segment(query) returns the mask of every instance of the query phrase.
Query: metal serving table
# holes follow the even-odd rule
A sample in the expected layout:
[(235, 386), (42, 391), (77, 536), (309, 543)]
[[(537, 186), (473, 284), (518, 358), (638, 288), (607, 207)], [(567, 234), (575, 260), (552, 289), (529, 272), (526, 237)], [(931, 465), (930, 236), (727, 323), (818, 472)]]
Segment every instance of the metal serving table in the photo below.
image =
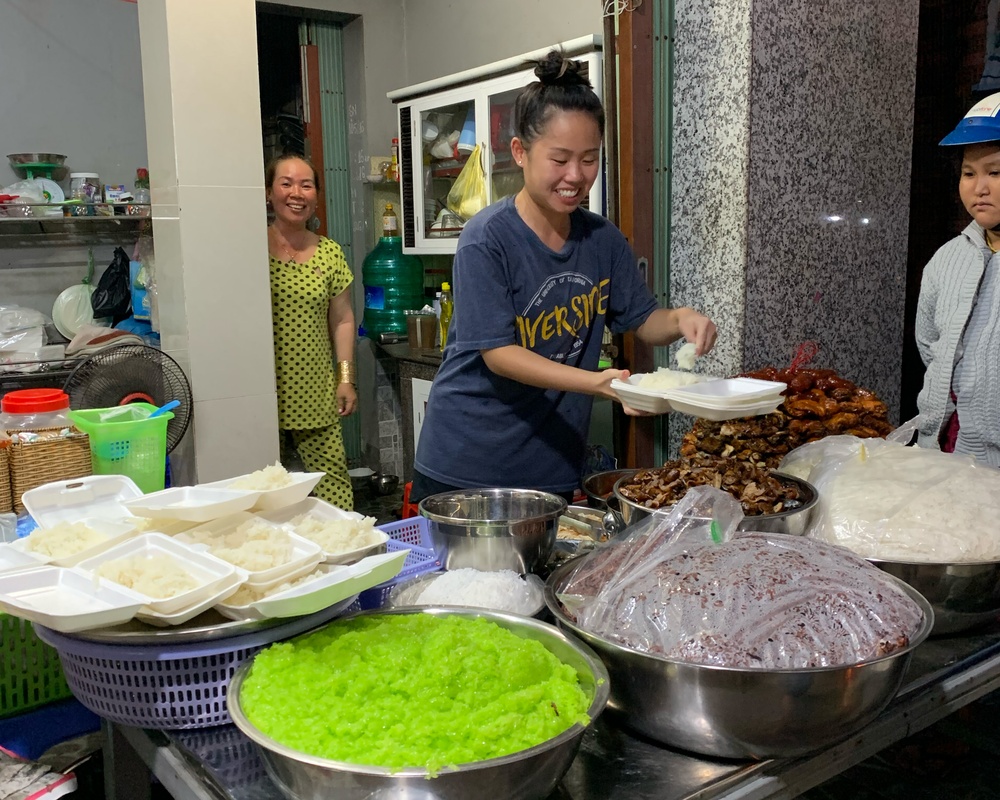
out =
[[(616, 725), (609, 715), (603, 715), (585, 735), (579, 755), (551, 800), (606, 800), (613, 797), (634, 800), (761, 800), (765, 798), (792, 798), (1000, 687), (1000, 623), (970, 635), (927, 640), (914, 651), (901, 691), (887, 709), (869, 726), (842, 743), (806, 757), (755, 762), (719, 761), (687, 754), (635, 737)], [(285, 800), (265, 772), (254, 745), (232, 725), (189, 731), (153, 731), (104, 723), (106, 800), (149, 800), (149, 773), (154, 774), (176, 800)]]

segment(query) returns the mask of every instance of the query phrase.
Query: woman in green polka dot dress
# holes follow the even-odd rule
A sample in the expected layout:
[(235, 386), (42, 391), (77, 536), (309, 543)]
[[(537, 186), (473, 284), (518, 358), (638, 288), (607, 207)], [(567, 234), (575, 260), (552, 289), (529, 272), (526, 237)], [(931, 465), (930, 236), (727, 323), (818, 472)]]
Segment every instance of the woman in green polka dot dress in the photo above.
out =
[(314, 166), (301, 156), (285, 155), (268, 165), (265, 176), (267, 199), (274, 213), (274, 221), (268, 229), (273, 326), (279, 419), (282, 436), (292, 441), (307, 470), (327, 473), (314, 490), (317, 496), (343, 509), (352, 510), (353, 499), (340, 420), (357, 409), (354, 366), (355, 322), (348, 289), (354, 277), (338, 243), (309, 231), (306, 226), (316, 210), (319, 182)]

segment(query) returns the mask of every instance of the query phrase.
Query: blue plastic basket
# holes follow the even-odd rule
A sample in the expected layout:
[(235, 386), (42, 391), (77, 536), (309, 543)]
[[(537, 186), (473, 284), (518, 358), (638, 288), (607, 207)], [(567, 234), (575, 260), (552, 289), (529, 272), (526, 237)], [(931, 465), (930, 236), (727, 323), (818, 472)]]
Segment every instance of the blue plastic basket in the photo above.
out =
[(371, 610), (383, 607), (393, 587), (400, 582), (421, 574), (441, 569), (441, 564), (433, 548), (428, 527), (428, 521), (425, 517), (419, 516), (377, 526), (390, 537), (387, 543), (387, 550), (391, 552), (409, 549), (403, 568), (395, 578), (360, 593), (357, 603), (361, 610)]

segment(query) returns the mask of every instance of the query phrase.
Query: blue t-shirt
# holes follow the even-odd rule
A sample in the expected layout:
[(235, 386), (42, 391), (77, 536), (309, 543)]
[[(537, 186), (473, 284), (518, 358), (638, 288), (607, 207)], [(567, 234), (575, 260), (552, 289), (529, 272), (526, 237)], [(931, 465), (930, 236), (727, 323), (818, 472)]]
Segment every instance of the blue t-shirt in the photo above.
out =
[(454, 311), (442, 364), (432, 386), (415, 458), (416, 470), (438, 481), (455, 486), (529, 488), (557, 492), (570, 491), (578, 486), (583, 465), (593, 397), (584, 394), (536, 388), (495, 374), (486, 365), (480, 351), (515, 343), (554, 361), (589, 370), (597, 370), (605, 325), (617, 333), (638, 328), (658, 305), (642, 279), (626, 239), (609, 220), (582, 209), (572, 212), (570, 237), (559, 253), (548, 249), (520, 217), (509, 197), (478, 213), (462, 231), (454, 262)]

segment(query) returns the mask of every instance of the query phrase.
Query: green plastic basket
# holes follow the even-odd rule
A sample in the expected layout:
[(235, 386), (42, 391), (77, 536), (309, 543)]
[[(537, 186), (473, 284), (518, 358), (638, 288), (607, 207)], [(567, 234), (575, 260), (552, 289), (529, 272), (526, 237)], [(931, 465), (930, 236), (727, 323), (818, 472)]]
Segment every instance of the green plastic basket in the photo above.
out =
[(0, 718), (9, 717), (72, 696), (64, 676), (57, 650), (39, 639), (28, 621), (0, 612)]
[[(144, 493), (163, 490), (165, 481), (167, 424), (174, 415), (169, 411), (149, 420), (147, 416), (158, 407), (145, 403), (134, 403), (114, 408), (74, 410), (67, 413), (77, 428), (89, 435), (93, 474), (117, 474), (130, 477)], [(102, 421), (102, 416), (113, 415)]]

